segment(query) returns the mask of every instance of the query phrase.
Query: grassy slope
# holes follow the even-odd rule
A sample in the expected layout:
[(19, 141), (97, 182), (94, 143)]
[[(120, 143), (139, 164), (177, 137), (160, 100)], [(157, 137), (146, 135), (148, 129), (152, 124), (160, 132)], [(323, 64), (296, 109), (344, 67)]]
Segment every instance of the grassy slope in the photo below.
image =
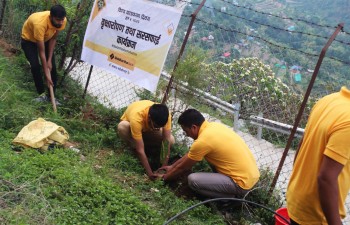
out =
[[(81, 97), (82, 91), (72, 82), (67, 82), (64, 88), (59, 89), (57, 95), (60, 100), (64, 96), (68, 99), (63, 106), (58, 108), (58, 114), (52, 113), (51, 104), (36, 104), (31, 101), (36, 95), (29, 69), (22, 56), (10, 59), (0, 56), (0, 224), (161, 224), (167, 219), (195, 203), (175, 196), (176, 195), (159, 181), (151, 182), (143, 175), (143, 171), (138, 162), (126, 149), (115, 134), (114, 128), (120, 113), (105, 108), (89, 99), (87, 104)], [(42, 117), (64, 127), (70, 135), (72, 141), (78, 142), (82, 154), (77, 154), (67, 149), (57, 148), (44, 154), (32, 149), (17, 152), (12, 149), (11, 142), (22, 127), (38, 117)], [(171, 224), (224, 224), (222, 218), (211, 209), (201, 206)]]

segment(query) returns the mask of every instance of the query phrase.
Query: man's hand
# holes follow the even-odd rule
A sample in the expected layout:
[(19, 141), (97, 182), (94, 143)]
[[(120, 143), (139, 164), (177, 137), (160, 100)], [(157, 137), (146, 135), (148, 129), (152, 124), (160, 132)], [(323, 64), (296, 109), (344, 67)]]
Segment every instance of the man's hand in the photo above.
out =
[(163, 175), (165, 170), (165, 174), (166, 173), (171, 170), (173, 166), (171, 165), (167, 165), (169, 166), (163, 166), (159, 168), (156, 172), (157, 173), (163, 173)]
[(151, 174), (150, 175), (149, 173), (148, 178), (152, 181), (156, 180), (159, 176), (158, 174), (154, 173)]
[(48, 88), (50, 88), (50, 86), (54, 86), (52, 81), (51, 76), (50, 70), (47, 69), (47, 73), (46, 71), (45, 75)]
[(156, 173), (158, 172), (154, 173), (154, 175), (156, 178), (157, 179), (162, 179), (164, 175), (163, 173)]
[(52, 81), (50, 73), (49, 72), (49, 76), (46, 75), (46, 80), (48, 88), (50, 88), (50, 86), (54, 86)]

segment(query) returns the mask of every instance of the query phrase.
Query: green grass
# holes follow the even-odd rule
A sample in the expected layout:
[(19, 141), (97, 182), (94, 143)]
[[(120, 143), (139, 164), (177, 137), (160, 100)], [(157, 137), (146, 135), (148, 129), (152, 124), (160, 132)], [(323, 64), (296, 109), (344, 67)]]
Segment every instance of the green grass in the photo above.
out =
[[(119, 138), (115, 131), (119, 119), (124, 109), (117, 110), (106, 108), (89, 95), (82, 99), (83, 90), (72, 80), (66, 78), (64, 86), (58, 88), (57, 95), (59, 99), (66, 99), (63, 106), (58, 107), (58, 112), (54, 114), (50, 104), (31, 102), (36, 95), (34, 85), (28, 68), (21, 55), (16, 58), (8, 59), (0, 56), (0, 190), (0, 224), (162, 224), (168, 219), (191, 206), (199, 202), (193, 195), (180, 197), (184, 189), (181, 182), (176, 186), (164, 185), (162, 181), (150, 181), (144, 173), (144, 170), (137, 159)], [(44, 152), (33, 149), (25, 149), (21, 151), (15, 151), (12, 141), (23, 127), (38, 116), (64, 127), (70, 135), (70, 141), (76, 142), (81, 152), (77, 153), (60, 147)], [(197, 207), (175, 220), (170, 224), (249, 224), (253, 222), (260, 222), (264, 224), (273, 224), (272, 214), (260, 209), (249, 207), (243, 207), (240, 211), (233, 210), (228, 217), (219, 212), (215, 203)], [(280, 206), (280, 199), (268, 200), (267, 192), (272, 176), (268, 171), (263, 171), (262, 178), (257, 185), (257, 189), (247, 196), (248, 200), (266, 205), (271, 208), (276, 209)], [(193, 171), (210, 171), (209, 164), (202, 162), (193, 167)], [(183, 154), (189, 149), (185, 146), (176, 145), (172, 154)], [(207, 112), (215, 113), (208, 108)]]
[[(123, 144), (116, 134), (115, 129), (122, 111), (108, 109), (96, 102), (94, 98), (87, 96), (86, 100), (81, 99), (82, 91), (72, 80), (67, 79), (63, 87), (58, 88), (57, 96), (60, 100), (64, 96), (67, 100), (62, 107), (58, 107), (58, 114), (53, 113), (51, 104), (35, 103), (31, 100), (37, 96), (28, 66), (24, 62), (22, 54), (16, 58), (8, 59), (0, 56), (0, 188), (0, 224), (162, 224), (170, 217), (198, 202), (198, 200), (187, 200), (176, 196), (174, 192), (160, 181), (149, 181), (138, 161)], [(77, 154), (68, 149), (58, 148), (42, 153), (34, 149), (26, 149), (19, 152), (13, 150), (12, 141), (21, 129), (31, 121), (40, 117), (64, 127), (70, 135), (70, 141), (78, 142), (81, 153)], [(171, 224), (225, 224), (224, 220), (218, 212), (209, 207), (203, 206), (194, 209)]]

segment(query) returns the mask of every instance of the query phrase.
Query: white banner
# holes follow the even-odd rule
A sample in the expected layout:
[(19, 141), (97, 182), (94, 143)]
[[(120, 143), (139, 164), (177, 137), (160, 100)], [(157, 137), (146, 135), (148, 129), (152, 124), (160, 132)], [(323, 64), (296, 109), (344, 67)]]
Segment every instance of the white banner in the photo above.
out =
[(170, 46), (181, 16), (183, 10), (151, 2), (139, 0), (95, 0), (85, 34), (81, 59), (84, 61), (102, 68), (129, 80), (135, 84), (153, 92), (156, 90), (159, 78)]

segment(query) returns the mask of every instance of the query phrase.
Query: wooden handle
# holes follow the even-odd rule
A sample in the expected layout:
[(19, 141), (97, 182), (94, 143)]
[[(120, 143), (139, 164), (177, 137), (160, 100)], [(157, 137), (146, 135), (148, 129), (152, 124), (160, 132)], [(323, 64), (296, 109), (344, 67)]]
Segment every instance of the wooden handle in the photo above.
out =
[(53, 87), (51, 84), (49, 88), (50, 92), (50, 95), (51, 101), (53, 108), (53, 109), (56, 114), (57, 111), (55, 99), (54, 94)]
[[(50, 95), (50, 97), (54, 112), (56, 113), (57, 111), (56, 103), (54, 94), (53, 87), (51, 84), (49, 87)], [(48, 73), (51, 79), (51, 74), (49, 69), (48, 68)]]

